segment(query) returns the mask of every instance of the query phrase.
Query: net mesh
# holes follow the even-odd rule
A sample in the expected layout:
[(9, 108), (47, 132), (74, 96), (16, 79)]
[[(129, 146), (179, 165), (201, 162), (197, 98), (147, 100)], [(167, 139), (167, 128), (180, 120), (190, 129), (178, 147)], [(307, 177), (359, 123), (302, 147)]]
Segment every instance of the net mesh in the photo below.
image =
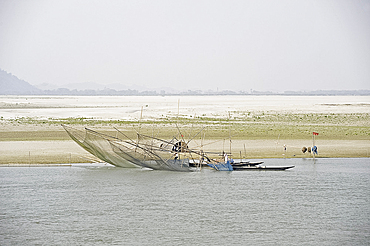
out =
[(134, 163), (130, 162), (116, 154), (111, 148), (108, 140), (90, 130), (86, 129), (82, 131), (63, 125), (64, 128), (71, 138), (78, 144), (87, 151), (101, 160), (116, 166), (124, 167), (128, 168), (133, 167), (138, 167)]
[(132, 140), (124, 135), (120, 138), (114, 137), (85, 128), (85, 131), (81, 131), (68, 126), (62, 125), (72, 139), (83, 148), (101, 160), (116, 166), (123, 167), (141, 167), (150, 168), (156, 170), (185, 171), (192, 171), (189, 158), (193, 158), (191, 152), (184, 141), (180, 141), (175, 138), (169, 141), (139, 134), (137, 134), (137, 140)]

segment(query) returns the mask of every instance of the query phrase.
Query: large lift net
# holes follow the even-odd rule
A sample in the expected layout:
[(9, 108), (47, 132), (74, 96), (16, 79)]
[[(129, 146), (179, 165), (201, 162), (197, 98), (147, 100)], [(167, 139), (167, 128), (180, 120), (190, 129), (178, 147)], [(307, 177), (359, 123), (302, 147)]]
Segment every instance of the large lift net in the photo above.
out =
[(170, 140), (164, 140), (155, 137), (137, 133), (136, 139), (132, 139), (122, 132), (117, 129), (117, 135), (115, 137), (86, 128), (82, 131), (65, 125), (62, 125), (71, 138), (84, 149), (101, 160), (116, 166), (129, 168), (136, 167), (143, 167), (158, 170), (182, 171), (187, 172), (194, 170), (190, 166), (190, 162), (195, 163), (195, 159), (201, 159), (204, 154), (202, 151), (197, 151), (189, 149), (187, 143), (182, 139), (178, 140), (175, 136)]

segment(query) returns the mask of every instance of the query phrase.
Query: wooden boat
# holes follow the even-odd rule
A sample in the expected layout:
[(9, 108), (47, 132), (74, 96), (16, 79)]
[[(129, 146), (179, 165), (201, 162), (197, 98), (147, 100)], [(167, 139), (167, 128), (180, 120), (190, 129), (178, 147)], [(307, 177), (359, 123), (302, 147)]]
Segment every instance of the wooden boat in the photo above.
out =
[(234, 167), (250, 166), (254, 166), (259, 165), (264, 163), (263, 161), (259, 162), (242, 161), (237, 162), (234, 162), (230, 164)]
[(274, 166), (256, 165), (247, 165), (243, 166), (237, 166), (239, 167), (233, 166), (233, 170), (236, 171), (241, 171), (258, 170), (269, 170), (274, 171), (285, 170), (296, 167), (294, 165), (290, 166)]

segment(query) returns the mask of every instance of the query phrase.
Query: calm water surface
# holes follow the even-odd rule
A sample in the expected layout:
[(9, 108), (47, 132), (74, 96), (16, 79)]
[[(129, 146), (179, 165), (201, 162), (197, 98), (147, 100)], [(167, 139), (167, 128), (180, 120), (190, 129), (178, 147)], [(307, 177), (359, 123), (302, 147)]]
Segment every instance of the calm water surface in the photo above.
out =
[(101, 165), (77, 165), (70, 167), (0, 167), (0, 245), (34, 245), (38, 244), (55, 245), (101, 245), (285, 245), (370, 245), (370, 159), (318, 159), (314, 164), (312, 160), (298, 159), (281, 159), (279, 160), (265, 160), (265, 165), (295, 165), (295, 168), (287, 171), (268, 171), (218, 172), (204, 169), (200, 172), (184, 173), (135, 169), (125, 169)]

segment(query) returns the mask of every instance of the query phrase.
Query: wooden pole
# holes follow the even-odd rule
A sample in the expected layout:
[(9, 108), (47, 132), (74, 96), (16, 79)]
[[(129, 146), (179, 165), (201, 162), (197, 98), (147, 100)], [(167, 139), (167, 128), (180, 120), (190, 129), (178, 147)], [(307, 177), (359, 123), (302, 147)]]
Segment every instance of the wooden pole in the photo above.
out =
[(313, 148), (315, 145), (315, 135), (313, 131), (312, 135), (313, 139), (313, 145), (311, 150), (313, 155), (313, 159), (315, 162), (315, 151), (314, 153)]
[(316, 134), (312, 133), (313, 139), (313, 146), (315, 146), (315, 135)]
[(231, 146), (232, 143), (231, 138), (231, 133), (230, 120), (231, 118), (230, 111), (228, 111), (228, 115), (229, 125), (229, 137), (230, 151), (230, 157), (232, 155), (231, 152), (232, 147)]
[(177, 119), (179, 116), (179, 111), (180, 99), (178, 99), (178, 108)]
[(244, 158), (246, 158), (246, 151), (245, 142), (244, 145)]

